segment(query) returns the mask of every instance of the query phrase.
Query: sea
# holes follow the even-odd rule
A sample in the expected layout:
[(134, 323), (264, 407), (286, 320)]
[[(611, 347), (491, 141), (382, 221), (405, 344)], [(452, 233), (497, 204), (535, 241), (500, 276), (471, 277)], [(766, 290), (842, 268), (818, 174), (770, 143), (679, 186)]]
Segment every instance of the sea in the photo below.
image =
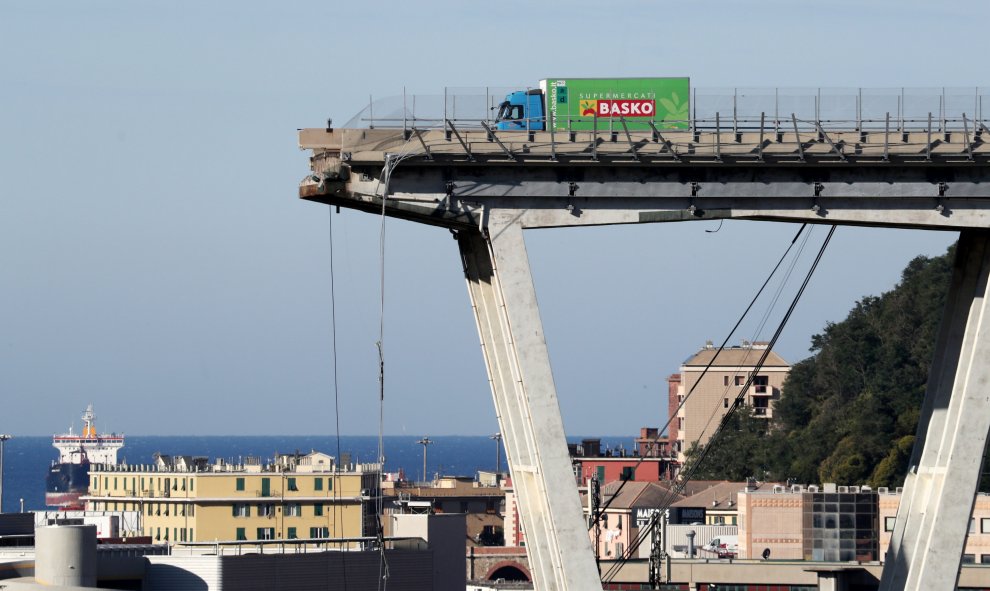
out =
[[(336, 438), (325, 436), (151, 436), (127, 435), (124, 448), (118, 454), (118, 460), (132, 465), (152, 464), (156, 453), (171, 455), (208, 456), (211, 462), (219, 457), (233, 463), (250, 456), (268, 459), (286, 453), (320, 451), (336, 457), (349, 452), (353, 462), (374, 463), (378, 455), (378, 436), (340, 436), (339, 449)], [(58, 456), (50, 436), (23, 436), (12, 438), (4, 444), (2, 512), (20, 511), (22, 501), (24, 511), (44, 510), (45, 478), (49, 467)], [(474, 476), (479, 471), (495, 471), (497, 452), (500, 470), (507, 470), (503, 445), (488, 436), (438, 436), (429, 438), (432, 443), (427, 446), (427, 479), (437, 476)], [(409, 480), (423, 480), (423, 447), (416, 436), (385, 436), (384, 440), (385, 473), (402, 473)], [(593, 436), (600, 438), (604, 449), (634, 449), (634, 437)], [(578, 443), (583, 436), (569, 437), (568, 441)]]

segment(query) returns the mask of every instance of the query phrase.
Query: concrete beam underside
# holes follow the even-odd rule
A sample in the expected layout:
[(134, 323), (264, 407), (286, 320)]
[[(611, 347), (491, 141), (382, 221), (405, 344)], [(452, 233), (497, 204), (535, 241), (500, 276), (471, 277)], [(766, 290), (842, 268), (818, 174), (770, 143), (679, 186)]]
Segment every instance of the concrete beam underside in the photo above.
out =
[(601, 586), (568, 455), (564, 430), (538, 308), (521, 226), (496, 213), (485, 231), (467, 230), (459, 232), (458, 241), (496, 409), (519, 506), (535, 588), (541, 591), (601, 590)]
[(880, 585), (881, 591), (947, 591), (955, 588), (978, 483), (990, 424), (990, 327), (988, 289), (990, 270), (990, 230), (965, 230), (961, 234), (957, 249), (952, 280), (938, 337), (916, 441)]

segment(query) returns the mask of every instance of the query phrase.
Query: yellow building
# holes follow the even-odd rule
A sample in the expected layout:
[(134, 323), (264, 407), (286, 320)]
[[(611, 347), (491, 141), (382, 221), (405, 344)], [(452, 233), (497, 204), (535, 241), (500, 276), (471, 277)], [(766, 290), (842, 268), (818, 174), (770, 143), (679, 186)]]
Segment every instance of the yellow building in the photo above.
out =
[(89, 493), (85, 498), (87, 511), (138, 511), (142, 515), (141, 531), (128, 534), (149, 536), (156, 542), (194, 542), (350, 538), (375, 535), (374, 499), (380, 495), (380, 470), (378, 464), (343, 466), (336, 472), (333, 457), (317, 452), (308, 454), (280, 456), (274, 463), (265, 464), (251, 457), (236, 465), (218, 461), (210, 465), (205, 458), (185, 456), (157, 456), (155, 464), (147, 466), (121, 465), (91, 469)]

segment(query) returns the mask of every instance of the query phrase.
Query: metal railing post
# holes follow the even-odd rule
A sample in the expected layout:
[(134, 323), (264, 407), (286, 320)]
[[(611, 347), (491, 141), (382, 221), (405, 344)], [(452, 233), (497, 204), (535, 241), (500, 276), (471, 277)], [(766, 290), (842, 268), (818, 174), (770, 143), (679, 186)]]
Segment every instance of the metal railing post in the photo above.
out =
[(738, 89), (734, 87), (733, 102), (733, 133), (734, 135), (738, 133), (737, 116), (737, 107)]
[(596, 111), (593, 115), (593, 124), (592, 147), (592, 156), (593, 160), (597, 160), (597, 148), (598, 116)]

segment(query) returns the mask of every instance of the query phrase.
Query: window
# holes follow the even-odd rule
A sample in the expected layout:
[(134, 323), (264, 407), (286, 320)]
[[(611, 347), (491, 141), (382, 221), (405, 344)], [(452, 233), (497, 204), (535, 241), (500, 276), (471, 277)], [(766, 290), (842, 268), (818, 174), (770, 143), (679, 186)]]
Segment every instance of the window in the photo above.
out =
[(323, 489), (323, 478), (315, 478), (314, 481), (314, 490), (317, 491), (322, 491)]
[(605, 466), (598, 466), (595, 468), (596, 472), (596, 477), (599, 483), (605, 484)]
[(194, 485), (195, 481), (194, 479), (190, 479), (189, 484), (189, 490), (192, 491), (194, 490)]
[(624, 544), (622, 543), (618, 543), (615, 545), (616, 551), (616, 556), (620, 557), (625, 555), (624, 554)]
[(962, 557), (962, 564), (974, 564), (975, 562), (975, 555), (973, 554), (963, 554)]
[(310, 527), (310, 538), (329, 538), (329, 527)]
[(684, 427), (684, 417), (678, 417), (678, 429), (683, 431)]
[(622, 468), (621, 475), (621, 480), (629, 481), (630, 480), (635, 481), (635, 468), (628, 466)]
[(729, 400), (728, 398), (724, 398), (723, 405), (724, 408), (729, 408)]
[(265, 504), (259, 505), (258, 510), (259, 516), (266, 517), (271, 517), (275, 515), (275, 505), (268, 503), (270, 504)]
[(297, 532), (297, 528), (295, 527), (291, 527), (287, 528), (287, 538), (290, 539), (298, 539)]
[(322, 504), (317, 504), (315, 505), (314, 506), (314, 516), (323, 516), (324, 512), (324, 508)]
[(285, 507), (285, 515), (288, 517), (300, 517), (302, 512), (301, 511), (301, 504), (297, 503), (288, 503)]
[(237, 478), (236, 479), (236, 484), (235, 486), (237, 491), (244, 491), (245, 489), (245, 480), (243, 477), (239, 477)]
[(730, 383), (728, 374), (727, 376), (726, 374), (724, 377), (723, 375), (723, 385), (725, 386), (729, 386)]
[(735, 386), (743, 386), (745, 383), (745, 377), (743, 376), (738, 376), (738, 375), (734, 377), (734, 382)]
[(981, 533), (990, 533), (990, 518), (982, 518), (981, 521)]
[(980, 560), (981, 564), (990, 564), (990, 555), (986, 554), (982, 554), (984, 555), (981, 555)]
[(287, 480), (287, 489), (290, 491), (298, 491), (298, 490), (295, 477), (289, 477)]
[(257, 540), (270, 540), (274, 539), (274, 528), (266, 528), (262, 527), (257, 529)]
[(233, 503), (233, 517), (250, 517), (250, 506), (245, 503)]
[(241, 527), (237, 527), (236, 530), (235, 539), (240, 541), (247, 540), (245, 528)]

